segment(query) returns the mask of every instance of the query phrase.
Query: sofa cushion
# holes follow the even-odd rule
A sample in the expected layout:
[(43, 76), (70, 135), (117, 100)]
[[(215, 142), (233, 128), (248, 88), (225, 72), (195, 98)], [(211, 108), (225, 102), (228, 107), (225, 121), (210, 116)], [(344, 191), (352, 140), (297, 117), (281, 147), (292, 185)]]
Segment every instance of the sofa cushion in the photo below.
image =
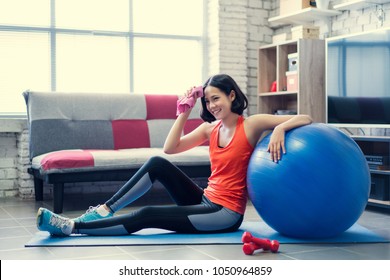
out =
[(113, 120), (112, 123), (113, 138), (114, 144), (114, 149), (139, 148), (145, 148), (150, 147), (150, 139), (148, 125), (147, 121), (143, 120)]
[[(138, 148), (162, 148), (165, 139), (176, 118), (177, 95), (129, 94), (110, 94), (43, 92), (28, 91), (24, 93), (27, 105), (30, 138), (29, 145), (30, 159), (43, 154), (61, 150), (84, 149), (95, 149), (108, 150)], [(189, 121), (184, 130), (184, 134), (189, 132), (202, 122), (199, 116), (200, 101), (189, 116)]]
[(199, 146), (182, 153), (170, 155), (165, 154), (162, 148), (147, 148), (129, 149), (107, 150), (83, 150), (79, 149), (71, 150), (62, 150), (48, 153), (32, 158), (32, 168), (39, 170), (40, 174), (43, 175), (54, 173), (64, 173), (109, 170), (132, 169), (141, 167), (151, 156), (160, 156), (168, 159), (174, 164), (182, 166), (206, 166), (210, 164), (209, 159), (209, 152), (207, 146)]

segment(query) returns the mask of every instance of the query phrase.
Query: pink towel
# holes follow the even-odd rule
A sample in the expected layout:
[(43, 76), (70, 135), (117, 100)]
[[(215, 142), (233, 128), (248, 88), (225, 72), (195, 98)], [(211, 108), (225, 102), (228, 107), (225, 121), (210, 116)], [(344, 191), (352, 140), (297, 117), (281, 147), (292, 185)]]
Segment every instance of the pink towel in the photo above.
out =
[(176, 115), (178, 116), (178, 115), (187, 111), (191, 108), (193, 108), (196, 102), (196, 99), (200, 97), (203, 97), (203, 86), (198, 86), (194, 88), (193, 88), (191, 92), (188, 96), (184, 96), (177, 101), (177, 111)]

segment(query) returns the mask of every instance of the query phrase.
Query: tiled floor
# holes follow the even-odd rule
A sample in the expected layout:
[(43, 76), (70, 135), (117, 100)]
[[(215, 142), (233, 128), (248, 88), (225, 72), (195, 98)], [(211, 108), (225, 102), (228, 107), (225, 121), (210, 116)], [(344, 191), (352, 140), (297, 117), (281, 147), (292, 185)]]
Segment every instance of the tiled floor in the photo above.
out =
[[(129, 246), (93, 247), (25, 248), (25, 243), (29, 241), (37, 230), (35, 223), (35, 215), (39, 207), (43, 206), (52, 209), (52, 201), (36, 202), (32, 200), (21, 200), (17, 198), (1, 198), (0, 203), (0, 260), (28, 260), (35, 259), (39, 260), (58, 259), (63, 260), (67, 259), (110, 260), (132, 260), (221, 260), (289, 260), (293, 259), (304, 260), (390, 260), (390, 243), (352, 244), (281, 244), (280, 252), (275, 254), (271, 253), (261, 252), (249, 257), (242, 253), (241, 245), (207, 245), (175, 246)], [(378, 211), (370, 209), (365, 211), (359, 221), (360, 224), (390, 239), (390, 216), (389, 212)], [(65, 205), (64, 214), (69, 217), (74, 217), (84, 212), (87, 207), (85, 201), (89, 204), (98, 203), (89, 197), (87, 200), (81, 197), (79, 200), (75, 199), (72, 205)], [(245, 218), (247, 220), (259, 219), (253, 207), (249, 205)]]

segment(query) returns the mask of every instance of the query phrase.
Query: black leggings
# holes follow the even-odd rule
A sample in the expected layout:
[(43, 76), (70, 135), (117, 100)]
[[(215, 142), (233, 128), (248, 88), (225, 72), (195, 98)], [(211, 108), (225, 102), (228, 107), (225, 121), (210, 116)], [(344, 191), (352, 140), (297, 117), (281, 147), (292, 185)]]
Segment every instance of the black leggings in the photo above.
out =
[(84, 234), (95, 235), (123, 235), (130, 234), (145, 228), (159, 228), (184, 233), (195, 233), (228, 232), (237, 230), (241, 224), (243, 219), (243, 215), (211, 202), (203, 193), (203, 189), (198, 186), (186, 175), (179, 169), (167, 160), (161, 157), (153, 157), (148, 160), (126, 184), (110, 199), (105, 204), (114, 212), (128, 205), (148, 191), (156, 180), (162, 183), (172, 198), (176, 205), (158, 206), (147, 206), (133, 212), (109, 218), (88, 222), (75, 222), (75, 232)]

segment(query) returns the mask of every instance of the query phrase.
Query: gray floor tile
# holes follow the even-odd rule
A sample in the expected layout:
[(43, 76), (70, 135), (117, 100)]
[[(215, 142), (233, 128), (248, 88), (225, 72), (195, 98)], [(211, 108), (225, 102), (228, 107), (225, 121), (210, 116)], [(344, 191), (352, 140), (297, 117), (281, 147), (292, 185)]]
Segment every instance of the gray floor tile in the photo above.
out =
[(0, 258), (3, 260), (53, 260), (53, 256), (50, 253), (46, 248), (24, 248), (20, 249), (8, 250), (0, 251)]
[(358, 254), (363, 258), (369, 260), (390, 260), (390, 243), (377, 243), (373, 244), (352, 244), (344, 245), (343, 248), (344, 250)]
[(357, 253), (351, 251), (347, 251), (340, 248), (334, 247), (329, 247), (327, 248), (319, 249), (317, 250), (297, 252), (298, 253), (290, 253), (289, 256), (293, 257), (300, 260), (359, 260), (363, 258), (363, 256)]
[(182, 260), (180, 259), (189, 260), (201, 260), (216, 259), (211, 256), (206, 254), (202, 251), (198, 250), (194, 250), (193, 248), (187, 246), (183, 246), (170, 248), (165, 248), (165, 246), (159, 246), (160, 250), (155, 250), (140, 252), (133, 252), (132, 255), (138, 260)]
[(0, 235), (2, 240), (9, 237), (10, 238), (18, 237), (18, 236), (22, 237), (27, 236), (31, 236), (31, 235), (25, 228), (20, 226), (15, 226), (17, 227), (4, 227), (0, 228)]
[[(0, 198), (0, 258), (4, 260), (50, 260), (54, 259), (99, 260), (296, 260), (390, 260), (390, 243), (344, 244), (282, 244), (278, 253), (265, 252), (261, 250), (250, 256), (245, 255), (242, 251), (242, 245), (227, 245), (139, 246), (82, 247), (40, 248), (25, 248), (24, 246), (36, 232), (36, 213), (39, 207), (43, 206), (51, 209), (52, 201), (35, 202), (34, 200), (23, 200), (16, 198)], [(390, 239), (390, 213), (370, 210), (364, 212), (359, 220), (360, 224)], [(65, 207), (65, 215), (69, 217), (75, 217), (85, 212), (89, 205), (94, 205), (105, 201), (99, 196), (95, 201), (89, 200), (79, 204), (75, 201)], [(247, 221), (260, 219), (256, 211), (249, 203), (245, 217)], [(131, 211), (133, 208), (124, 208), (120, 213)]]
[(105, 259), (106, 255), (108, 257), (110, 256), (123, 254), (123, 252), (120, 248), (112, 246), (101, 246), (99, 247), (53, 247), (47, 248), (52, 255), (54, 260), (55, 259), (91, 259), (89, 258), (98, 259)]

